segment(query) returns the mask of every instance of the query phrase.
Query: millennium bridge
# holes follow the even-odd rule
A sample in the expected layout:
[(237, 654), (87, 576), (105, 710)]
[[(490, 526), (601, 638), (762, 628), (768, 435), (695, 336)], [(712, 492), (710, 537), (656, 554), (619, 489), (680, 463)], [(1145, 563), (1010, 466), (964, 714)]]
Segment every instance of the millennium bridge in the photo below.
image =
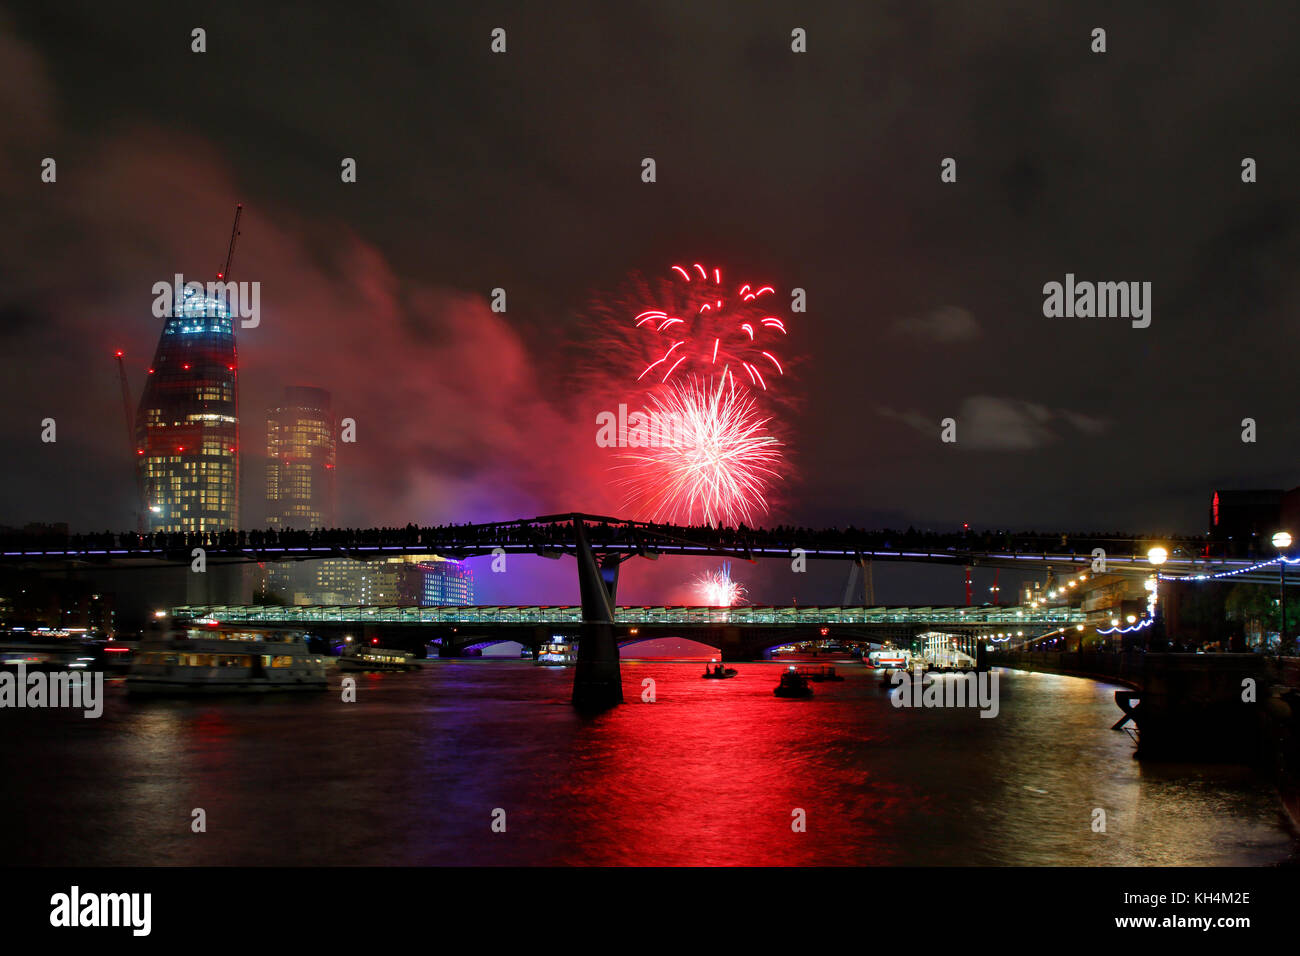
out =
[(25, 566), (129, 564), (143, 566), (189, 564), (194, 548), (203, 548), (206, 564), (238, 563), (347, 557), (361, 560), (431, 553), (455, 559), (492, 555), (574, 556), (585, 546), (605, 556), (655, 558), (661, 555), (709, 557), (904, 561), (1011, 569), (1032, 569), (1046, 566), (1085, 569), (1104, 554), (1108, 572), (1150, 572), (1149, 551), (1159, 545), (1167, 554), (1160, 571), (1167, 576), (1237, 571), (1265, 579), (1269, 572), (1249, 570), (1275, 554), (1240, 542), (1215, 542), (1199, 537), (1119, 533), (1022, 532), (994, 531), (921, 532), (914, 530), (782, 527), (763, 529), (667, 525), (576, 513), (566, 513), (496, 523), (394, 528), (290, 530), (232, 530), (202, 533), (15, 534), (0, 536), (0, 564)]

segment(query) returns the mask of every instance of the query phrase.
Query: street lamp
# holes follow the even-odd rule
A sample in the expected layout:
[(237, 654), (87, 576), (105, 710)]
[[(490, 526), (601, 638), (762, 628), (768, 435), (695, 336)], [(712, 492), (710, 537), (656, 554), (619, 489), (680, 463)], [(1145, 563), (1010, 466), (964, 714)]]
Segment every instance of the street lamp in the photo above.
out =
[(1279, 552), (1280, 584), (1280, 604), (1279, 653), (1284, 653), (1286, 648), (1286, 585), (1285, 574), (1287, 562), (1284, 552), (1292, 546), (1292, 535), (1285, 531), (1278, 531), (1272, 537), (1272, 544)]
[[(1170, 554), (1165, 547), (1157, 545), (1150, 548), (1147, 553), (1147, 557), (1150, 564), (1158, 570), (1154, 577), (1158, 582), (1159, 574), (1159, 569), (1167, 560)], [(1152, 604), (1152, 618), (1150, 622), (1154, 627), (1146, 633), (1145, 644), (1148, 651), (1152, 646), (1154, 641), (1159, 646), (1164, 647), (1163, 627), (1155, 623), (1154, 608)], [(1157, 639), (1156, 634), (1160, 635)]]

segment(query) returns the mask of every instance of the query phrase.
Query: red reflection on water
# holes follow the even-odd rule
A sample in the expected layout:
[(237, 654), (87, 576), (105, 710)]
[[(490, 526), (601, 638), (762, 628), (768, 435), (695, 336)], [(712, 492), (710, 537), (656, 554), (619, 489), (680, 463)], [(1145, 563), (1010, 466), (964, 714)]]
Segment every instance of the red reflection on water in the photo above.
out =
[[(889, 862), (888, 835), (901, 802), (895, 787), (861, 772), (843, 753), (864, 745), (871, 734), (855, 720), (862, 712), (838, 697), (856, 697), (870, 690), (863, 681), (819, 685), (811, 700), (786, 700), (772, 696), (781, 671), (773, 665), (740, 664), (738, 677), (724, 681), (703, 680), (693, 667), (627, 661), (623, 668), (626, 705), (592, 721), (583, 760), (568, 777), (565, 810), (581, 822), (583, 839), (572, 855), (556, 862), (658, 865), (740, 865), (867, 864)], [(654, 681), (655, 703), (642, 703), (646, 677)]]

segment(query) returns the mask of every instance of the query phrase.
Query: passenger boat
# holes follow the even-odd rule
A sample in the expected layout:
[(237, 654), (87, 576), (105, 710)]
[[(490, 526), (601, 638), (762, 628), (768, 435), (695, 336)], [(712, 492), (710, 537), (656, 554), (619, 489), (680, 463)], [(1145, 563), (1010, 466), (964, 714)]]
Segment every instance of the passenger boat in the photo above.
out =
[(542, 666), (565, 666), (575, 664), (577, 659), (576, 650), (576, 644), (558, 635), (554, 635), (549, 643), (541, 645), (535, 663)]
[(360, 644), (346, 648), (338, 659), (339, 670), (372, 672), (389, 671), (403, 672), (420, 669), (411, 652), (371, 645)]
[(723, 665), (718, 664), (711, 667), (706, 667), (706, 670), (702, 676), (705, 679), (726, 679), (735, 677), (738, 673), (737, 669), (724, 667)]
[(300, 632), (267, 627), (223, 625), (215, 621), (176, 621), (145, 635), (140, 641), (126, 679), (127, 692), (134, 694), (174, 694), (243, 693), (327, 689), (326, 660), (310, 653)]
[(813, 691), (807, 679), (801, 676), (793, 668), (784, 672), (777, 687), (773, 690), (775, 696), (786, 698), (809, 698), (813, 696)]
[(869, 652), (867, 658), (871, 666), (884, 669), (907, 668), (911, 662), (911, 654), (909, 650), (888, 648)]

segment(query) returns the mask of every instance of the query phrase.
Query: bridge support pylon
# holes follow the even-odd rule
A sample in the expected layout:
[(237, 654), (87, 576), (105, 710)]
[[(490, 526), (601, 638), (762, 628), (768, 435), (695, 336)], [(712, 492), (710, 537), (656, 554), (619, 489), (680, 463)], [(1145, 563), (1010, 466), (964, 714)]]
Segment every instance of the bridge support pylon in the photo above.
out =
[(574, 680), (572, 702), (575, 707), (586, 710), (600, 710), (623, 703), (623, 697), (618, 645), (615, 633), (614, 612), (620, 555), (606, 555), (598, 561), (588, 542), (583, 521), (579, 516), (574, 516), (574, 526), (582, 611), (582, 620)]

